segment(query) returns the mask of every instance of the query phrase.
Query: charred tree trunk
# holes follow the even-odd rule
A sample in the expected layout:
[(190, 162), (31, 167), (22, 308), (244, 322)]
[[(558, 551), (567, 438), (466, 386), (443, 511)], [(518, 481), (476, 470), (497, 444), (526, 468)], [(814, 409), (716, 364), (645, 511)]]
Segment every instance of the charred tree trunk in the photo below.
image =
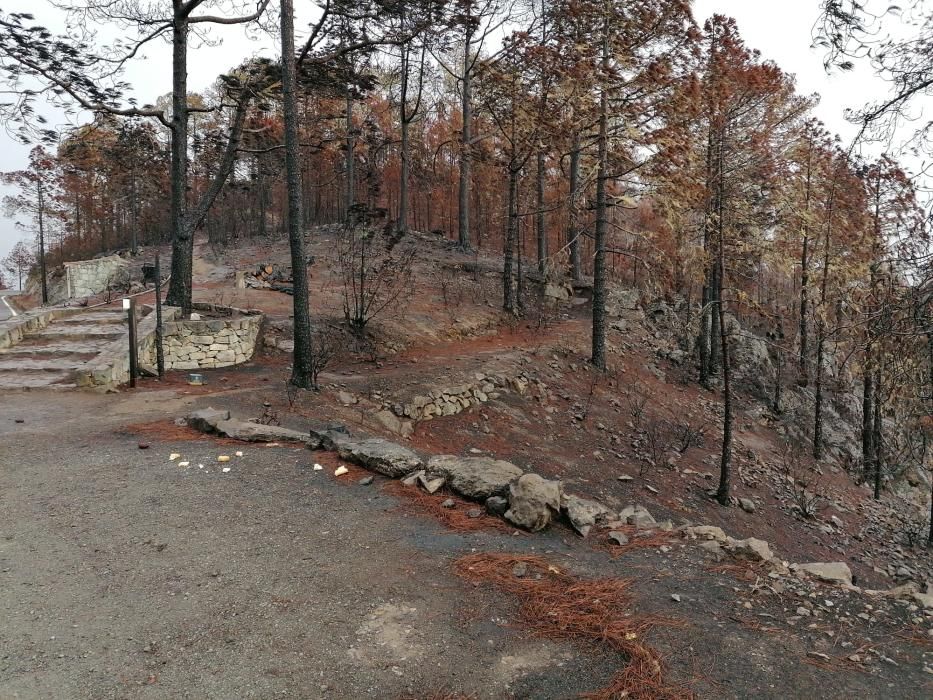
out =
[(180, 307), (184, 315), (190, 314), (192, 299), (192, 276), (193, 232), (187, 221), (188, 125), (187, 84), (187, 42), (189, 27), (187, 16), (180, 16), (176, 11), (172, 32), (172, 59), (173, 63), (172, 88), (171, 151), (170, 180), (170, 207), (173, 237), (172, 246), (171, 277), (166, 304)]
[(458, 200), (458, 242), (460, 247), (467, 251), (471, 248), (470, 223), (470, 208), (472, 149), (471, 139), (472, 105), (472, 58), (470, 49), (472, 38), (472, 23), (468, 17), (463, 53), (462, 96), (461, 106), (462, 122), (459, 163), (460, 168), (459, 177)]
[(543, 151), (539, 150), (536, 155), (536, 214), (535, 221), (536, 227), (538, 271), (543, 277), (546, 271), (546, 263), (548, 255), (548, 246), (544, 207), (545, 199), (545, 155)]
[(718, 259), (716, 279), (718, 284), (715, 290), (716, 300), (716, 317), (718, 321), (719, 339), (721, 351), (724, 408), (723, 425), (723, 437), (720, 470), (720, 480), (716, 496), (719, 503), (724, 506), (728, 506), (730, 502), (732, 446), (733, 415), (730, 359), (728, 337), (728, 332), (722, 295), (724, 272), (724, 242), (721, 227), (717, 255)]
[(579, 199), (582, 195), (579, 184), (580, 180), (580, 166), (581, 146), (579, 132), (574, 132), (573, 143), (570, 158), (569, 189), (570, 205), (568, 235), (568, 243), (570, 258), (571, 275), (574, 283), (581, 283), (583, 277), (579, 235), (580, 230), (579, 217)]
[(294, 15), (293, 0), (281, 0), (282, 84), (287, 194), (287, 223), (291, 260), (293, 285), (294, 343), (293, 365), (290, 384), (306, 389), (315, 388), (312, 367), (311, 326), (307, 266), (304, 248), (301, 173), (296, 90), (296, 60), (294, 42)]
[(609, 81), (609, 19), (607, 11), (604, 21), (602, 43), (602, 67), (604, 84), (600, 87), (600, 94), (596, 194), (596, 213), (594, 267), (594, 280), (592, 300), (592, 346), (591, 363), (601, 369), (606, 369), (606, 259), (606, 243), (608, 223), (607, 181), (608, 175), (608, 88), (604, 81)]
[(513, 278), (513, 263), (519, 222), (517, 209), (518, 187), (518, 169), (510, 165), (508, 175), (508, 218), (504, 252), (503, 277), (503, 309), (510, 313), (515, 313), (516, 309)]

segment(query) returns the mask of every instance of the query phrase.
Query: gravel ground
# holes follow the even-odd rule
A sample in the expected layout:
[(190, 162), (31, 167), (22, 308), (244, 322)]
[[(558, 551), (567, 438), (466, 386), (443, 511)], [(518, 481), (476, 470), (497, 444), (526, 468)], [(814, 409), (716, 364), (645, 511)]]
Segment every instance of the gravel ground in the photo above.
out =
[[(750, 585), (708, 570), (710, 563), (694, 546), (676, 542), (666, 551), (643, 549), (614, 560), (559, 527), (537, 536), (447, 532), (432, 520), (406, 515), (394, 498), (382, 493), (380, 477), (371, 487), (333, 477), (333, 457), (303, 449), (143, 437), (126, 430), (127, 425), (182, 416), (194, 407), (249, 404), (253, 390), (194, 397), (166, 390), (107, 395), (0, 391), (0, 698), (431, 698), (454, 692), (476, 698), (571, 698), (603, 686), (622, 660), (593, 650), (529, 638), (515, 624), (515, 602), (485, 586), (473, 587), (451, 574), (456, 557), (476, 550), (539, 553), (584, 576), (634, 577), (639, 611), (677, 618), (683, 625), (653, 635), (674, 680), (684, 681), (705, 698), (928, 698), (931, 687), (923, 667), (930, 646), (899, 642), (896, 626), (867, 630), (829, 619), (798, 629), (776, 629), (800, 601), (773, 594), (750, 596)], [(856, 643), (869, 633), (892, 663), (880, 660), (863, 670), (828, 670), (804, 663), (814, 649), (836, 657), (850, 653), (837, 645), (842, 636)], [(233, 457), (226, 465), (216, 462), (220, 453)], [(329, 466), (314, 472), (315, 460)]]
[[(139, 450), (139, 438), (120, 430), (125, 423), (183, 414), (189, 401), (167, 393), (109, 396), (28, 392), (0, 395), (0, 698), (426, 698), (442, 691), (464, 692), (479, 697), (572, 697), (582, 689), (596, 689), (614, 669), (610, 660), (579, 655), (569, 646), (523, 638), (507, 628), (508, 602), (489, 599), (451, 574), (451, 560), (481, 543), (495, 546), (495, 536), (445, 534), (436, 524), (406, 517), (376, 484), (337, 483), (331, 471), (312, 471), (315, 455), (304, 449), (218, 445), (212, 441), (151, 443), (148, 450)], [(499, 545), (533, 547), (534, 539), (499, 537)], [(243, 449), (224, 474), (215, 457)], [(184, 455), (170, 463), (171, 451)]]

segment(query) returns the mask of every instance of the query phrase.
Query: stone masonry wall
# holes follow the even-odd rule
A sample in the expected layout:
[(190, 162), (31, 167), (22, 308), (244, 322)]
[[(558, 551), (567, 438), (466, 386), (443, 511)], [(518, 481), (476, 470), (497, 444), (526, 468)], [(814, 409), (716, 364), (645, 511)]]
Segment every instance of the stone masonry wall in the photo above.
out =
[[(81, 298), (91, 296), (106, 290), (108, 284), (115, 274), (127, 266), (127, 262), (119, 256), (114, 255), (106, 257), (82, 261), (69, 262), (65, 263), (68, 298)], [(63, 299), (57, 299), (52, 302), (63, 301)]]
[(435, 417), (455, 415), (467, 409), (498, 398), (504, 392), (513, 391), (523, 395), (528, 387), (528, 379), (523, 376), (507, 377), (496, 374), (486, 374), (481, 372), (474, 375), (474, 381), (455, 386), (433, 390), (424, 395), (415, 396), (407, 403), (393, 405), (393, 411), (397, 416), (411, 419), (415, 421), (430, 420)]
[(164, 324), (164, 357), (166, 369), (189, 370), (223, 367), (243, 363), (252, 357), (263, 318), (261, 314), (255, 314), (222, 319), (182, 320)]

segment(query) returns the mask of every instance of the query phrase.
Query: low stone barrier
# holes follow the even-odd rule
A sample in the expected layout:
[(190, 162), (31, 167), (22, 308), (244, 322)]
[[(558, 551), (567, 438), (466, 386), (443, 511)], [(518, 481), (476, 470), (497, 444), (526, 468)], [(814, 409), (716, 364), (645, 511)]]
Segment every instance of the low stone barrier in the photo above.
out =
[(65, 309), (42, 309), (21, 314), (0, 324), (0, 349), (6, 349), (20, 342), (26, 334), (44, 329), (54, 320), (78, 313), (85, 310), (77, 308)]
[(263, 318), (262, 313), (234, 309), (231, 318), (215, 318), (198, 320), (180, 319), (164, 325), (164, 356), (166, 369), (185, 370), (205, 369), (229, 366), (247, 362), (253, 355)]

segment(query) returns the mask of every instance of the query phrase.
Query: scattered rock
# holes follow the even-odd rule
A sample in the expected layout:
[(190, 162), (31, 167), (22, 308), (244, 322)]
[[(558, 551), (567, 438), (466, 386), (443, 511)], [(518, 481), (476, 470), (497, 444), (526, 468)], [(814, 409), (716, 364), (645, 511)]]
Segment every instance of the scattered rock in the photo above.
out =
[(630, 475), (624, 474), (617, 477), (618, 480), (624, 482), (628, 482), (634, 480), (634, 479), (635, 478)]
[(218, 421), (215, 426), (216, 432), (231, 438), (247, 442), (260, 442), (265, 443), (283, 441), (293, 441), (308, 444), (312, 439), (308, 433), (278, 426), (266, 425), (233, 419)]
[(449, 498), (447, 499), (441, 503), (441, 507), (449, 509), (455, 507), (455, 500)]
[(599, 522), (604, 520), (610, 515), (610, 511), (600, 503), (571, 494), (567, 494), (562, 497), (561, 504), (573, 526), (581, 536), (586, 537), (591, 529)]
[(483, 513), (482, 509), (476, 508), (472, 508), (467, 513), (468, 517), (473, 519), (481, 517)]
[(685, 528), (683, 532), (686, 536), (700, 538), (710, 540), (714, 540), (718, 542), (725, 542), (728, 538), (724, 531), (719, 526), (694, 526)]
[(419, 470), (411, 474), (401, 480), (402, 484), (406, 486), (414, 486), (418, 484), (420, 480), (426, 473), (424, 470)]
[(343, 440), (337, 444), (337, 452), (342, 459), (352, 462), (388, 477), (395, 478), (405, 475), (422, 466), (422, 459), (410, 449), (380, 438), (372, 438), (363, 440)]
[(520, 578), (524, 577), (527, 573), (527, 564), (524, 562), (517, 562), (512, 569), (512, 573), (514, 577)]
[(358, 403), (358, 398), (348, 392), (344, 391), (338, 391), (337, 396), (338, 401), (345, 406), (349, 406)]
[(433, 479), (429, 478), (425, 472), (419, 472), (417, 479), (420, 484), (428, 493), (433, 494), (439, 490), (444, 484), (446, 480), (442, 477), (435, 478)]
[(622, 546), (626, 546), (629, 542), (629, 538), (625, 533), (618, 531), (612, 531), (608, 533), (608, 537), (611, 541), (617, 545)]
[(635, 526), (639, 529), (653, 529), (657, 524), (650, 512), (642, 506), (638, 505), (634, 507), (632, 514), (627, 516), (626, 521), (630, 524)]
[(824, 582), (841, 584), (852, 585), (852, 574), (848, 565), (843, 562), (834, 562), (830, 563), (816, 563), (798, 564), (792, 567), (799, 571), (804, 572)]
[(212, 433), (216, 432), (216, 425), (222, 421), (226, 421), (230, 419), (230, 412), (225, 410), (217, 410), (209, 407), (190, 413), (187, 417), (187, 426), (204, 433)]
[(392, 411), (385, 409), (373, 414), (374, 418), (384, 427), (390, 431), (403, 437), (410, 437), (414, 432), (414, 428), (412, 422), (398, 418)]
[(739, 503), (742, 510), (750, 514), (755, 512), (756, 508), (755, 502), (748, 498), (740, 498)]
[(488, 457), (459, 457), (451, 455), (441, 455), (430, 458), (427, 465), (428, 473), (444, 476), (450, 488), (466, 497), (474, 500), (483, 501), (492, 496), (502, 496), (508, 491), (510, 483), (521, 476), (523, 472), (519, 467), (506, 461), (493, 459)]
[(705, 550), (714, 556), (717, 562), (722, 560), (724, 557), (724, 553), (721, 545), (718, 541), (712, 540), (707, 540), (699, 544), (699, 547)]
[(359, 480), (358, 484), (365, 486), (371, 485), (374, 481), (374, 476), (370, 475)]
[(675, 602), (680, 603), (681, 601), (681, 596), (678, 594), (671, 594), (671, 599)]
[(510, 507), (504, 517), (515, 525), (531, 531), (538, 531), (546, 527), (554, 515), (559, 514), (560, 510), (562, 486), (561, 482), (547, 480), (536, 474), (531, 473), (523, 475), (510, 485)]
[(763, 561), (768, 562), (773, 560), (773, 555), (767, 542), (756, 538), (748, 538), (743, 540), (732, 540), (726, 543), (726, 548), (730, 550), (732, 554), (738, 558), (748, 559), (752, 561)]

